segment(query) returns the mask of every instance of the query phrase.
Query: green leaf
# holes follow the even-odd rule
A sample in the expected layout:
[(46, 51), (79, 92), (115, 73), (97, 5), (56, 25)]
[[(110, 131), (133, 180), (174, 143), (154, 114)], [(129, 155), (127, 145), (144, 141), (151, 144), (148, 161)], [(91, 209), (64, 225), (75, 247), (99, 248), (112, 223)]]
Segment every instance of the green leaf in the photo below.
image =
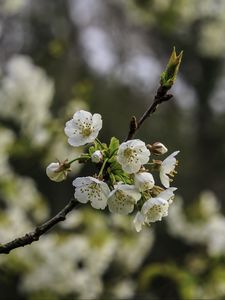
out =
[(113, 137), (112, 137), (110, 141), (109, 148), (109, 150), (110, 156), (114, 154), (118, 150), (119, 146), (119, 140), (117, 138)]
[(115, 160), (115, 159), (111, 161), (111, 166), (110, 164), (112, 172), (115, 173), (117, 172), (115, 171), (123, 172), (121, 165)]

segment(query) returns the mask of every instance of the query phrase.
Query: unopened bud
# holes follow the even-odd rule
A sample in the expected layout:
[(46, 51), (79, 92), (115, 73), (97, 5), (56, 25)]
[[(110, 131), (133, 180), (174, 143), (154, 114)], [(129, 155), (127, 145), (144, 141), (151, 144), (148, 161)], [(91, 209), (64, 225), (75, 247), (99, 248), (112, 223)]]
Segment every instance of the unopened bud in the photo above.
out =
[(160, 142), (155, 142), (154, 144), (150, 145), (151, 144), (147, 145), (147, 147), (150, 151), (153, 154), (157, 155), (161, 155), (165, 154), (168, 150), (165, 145)]
[(101, 151), (99, 150), (97, 150), (92, 154), (91, 159), (93, 163), (100, 163), (103, 159), (103, 155)]
[(69, 166), (67, 162), (68, 161), (65, 161), (61, 163), (59, 162), (54, 162), (49, 164), (46, 169), (46, 173), (49, 178), (53, 181), (58, 182), (60, 182), (66, 179), (69, 171), (70, 171)]

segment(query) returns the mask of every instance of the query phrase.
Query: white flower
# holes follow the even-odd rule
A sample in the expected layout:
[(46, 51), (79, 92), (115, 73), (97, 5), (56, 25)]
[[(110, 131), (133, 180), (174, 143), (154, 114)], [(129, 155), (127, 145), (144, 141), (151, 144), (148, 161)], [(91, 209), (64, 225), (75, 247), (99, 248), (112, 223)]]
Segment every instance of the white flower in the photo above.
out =
[(170, 203), (170, 201), (174, 194), (172, 193), (177, 189), (175, 188), (168, 188), (168, 189), (160, 193), (157, 197), (153, 198), (151, 198), (144, 203), (142, 207), (140, 212), (137, 213), (134, 219), (134, 225), (137, 232), (141, 231), (142, 227), (144, 224), (148, 224), (152, 222), (161, 221), (163, 216), (164, 217), (168, 215), (168, 210)]
[(138, 172), (143, 164), (146, 164), (149, 160), (150, 152), (147, 148), (144, 142), (138, 139), (134, 139), (136, 140), (130, 140), (121, 144), (119, 147), (117, 157), (118, 162), (121, 164), (123, 170), (129, 174)]
[(114, 213), (118, 213), (126, 215), (132, 212), (134, 208), (134, 205), (140, 200), (141, 196), (141, 195), (133, 185), (123, 184), (120, 184), (116, 185), (114, 190), (109, 194), (108, 203), (109, 208), (110, 212)]
[(93, 163), (98, 163), (102, 161), (103, 159), (103, 155), (101, 151), (99, 150), (97, 150), (92, 154), (91, 159)]
[(161, 182), (162, 183), (164, 187), (168, 188), (170, 185), (170, 178), (168, 175), (172, 176), (173, 177), (174, 170), (177, 163), (177, 161), (175, 157), (180, 151), (175, 151), (165, 159), (162, 163), (160, 167), (160, 172), (159, 174)]
[(107, 201), (110, 190), (107, 184), (106, 183), (95, 178), (90, 176), (88, 177), (79, 177), (74, 180), (72, 184), (75, 186), (75, 192), (74, 196), (78, 201), (82, 203), (86, 203), (90, 200), (92, 207), (93, 207), (97, 209), (104, 209), (107, 205)]
[(145, 191), (154, 187), (155, 182), (153, 177), (151, 173), (145, 172), (139, 172), (141, 173), (136, 173), (134, 177), (134, 182), (137, 189), (141, 192)]
[(80, 110), (75, 113), (72, 119), (67, 122), (64, 130), (66, 135), (70, 138), (68, 138), (68, 143), (73, 146), (80, 146), (94, 141), (98, 135), (99, 132), (102, 127), (102, 122), (101, 115), (99, 114), (95, 114), (93, 115), (89, 112), (82, 110)]
[(47, 166), (46, 171), (47, 176), (53, 181), (58, 182), (65, 180), (67, 178), (68, 170), (62, 168), (62, 165), (58, 162), (54, 162), (52, 163), (51, 163)]

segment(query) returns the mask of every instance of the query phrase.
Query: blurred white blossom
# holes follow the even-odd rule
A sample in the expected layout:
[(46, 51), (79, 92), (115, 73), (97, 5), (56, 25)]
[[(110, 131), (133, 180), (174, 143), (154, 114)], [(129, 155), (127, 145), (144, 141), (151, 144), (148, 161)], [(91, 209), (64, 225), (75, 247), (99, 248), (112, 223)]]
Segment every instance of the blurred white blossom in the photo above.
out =
[(187, 243), (194, 244), (194, 243), (206, 245), (207, 250), (210, 256), (221, 255), (225, 255), (225, 239), (224, 235), (225, 217), (220, 213), (218, 201), (213, 193), (208, 191), (206, 191), (201, 194), (198, 204), (198, 207), (201, 217), (196, 220), (189, 220), (184, 212), (182, 199), (177, 197), (173, 204), (170, 208), (170, 212), (167, 218), (168, 226), (170, 233), (181, 238), (184, 238)]
[[(32, 61), (29, 57), (20, 55), (14, 55), (8, 62), (6, 66), (6, 75), (3, 77), (0, 89), (0, 105), (5, 108), (0, 111), (0, 115), (3, 117), (12, 119), (16, 123), (18, 123), (25, 135), (28, 135), (35, 144), (43, 144), (48, 138), (48, 132), (44, 127), (50, 116), (49, 108), (54, 92), (54, 85), (52, 81), (40, 67), (34, 65)], [(16, 115), (15, 112), (19, 112)]]

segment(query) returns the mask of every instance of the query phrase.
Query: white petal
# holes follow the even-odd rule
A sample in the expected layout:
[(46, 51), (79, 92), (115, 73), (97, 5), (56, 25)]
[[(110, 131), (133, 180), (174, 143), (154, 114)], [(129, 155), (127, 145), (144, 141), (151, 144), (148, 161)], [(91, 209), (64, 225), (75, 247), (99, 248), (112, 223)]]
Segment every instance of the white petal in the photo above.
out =
[(141, 166), (141, 163), (123, 164), (121, 162), (122, 168), (123, 170), (129, 174), (136, 173), (140, 170)]
[(134, 198), (136, 204), (139, 199), (140, 201), (141, 195), (139, 191), (138, 191), (134, 185), (123, 184), (119, 184), (118, 186), (117, 184), (117, 188), (122, 191), (123, 191), (129, 196), (133, 198)]
[(77, 201), (81, 202), (82, 203), (87, 203), (89, 199), (88, 200), (87, 196), (86, 192), (85, 192), (83, 187), (78, 187), (80, 188), (76, 188), (74, 195), (74, 198), (78, 200)]
[(136, 231), (139, 232), (142, 230), (142, 227), (145, 222), (144, 221), (145, 217), (144, 219), (144, 216), (139, 212), (138, 211), (133, 221)]
[(101, 115), (96, 113), (96, 114), (93, 115), (92, 119), (92, 123), (94, 130), (95, 130), (99, 131), (102, 127), (102, 119)]
[(136, 203), (137, 199), (130, 196), (129, 196), (125, 190), (123, 191), (119, 188), (118, 188), (114, 190), (109, 194), (108, 203), (109, 208), (110, 212), (115, 213), (126, 215), (132, 212), (134, 208), (134, 203)]
[(174, 193), (172, 193), (178, 189), (174, 187), (169, 187), (171, 188), (168, 188), (160, 193), (158, 196), (159, 197), (167, 201), (173, 196), (174, 196)]
[(162, 168), (163, 168), (165, 173), (170, 173), (174, 168), (176, 164), (176, 160), (177, 161), (175, 157), (180, 151), (176, 151), (174, 152), (165, 159), (162, 164)]
[(68, 138), (68, 142), (71, 146), (78, 147), (83, 145), (87, 143), (86, 140), (86, 139), (79, 135), (78, 135)]
[(65, 133), (68, 137), (74, 134), (74, 131), (75, 123), (73, 119), (68, 121), (67, 121), (65, 125), (64, 131)]
[(97, 138), (99, 131), (98, 130), (94, 130), (94, 132), (93, 130), (89, 136), (85, 138), (87, 142), (85, 143), (91, 143)]
[(81, 121), (79, 122), (83, 123), (85, 122), (92, 123), (92, 114), (90, 112), (82, 110), (75, 112), (73, 116), (73, 119), (77, 121)]
[(152, 174), (148, 172), (141, 172), (136, 174), (135, 175), (134, 180), (136, 188), (140, 191), (142, 192), (153, 188), (155, 183), (154, 179)]
[(168, 176), (169, 175), (163, 174), (165, 173), (160, 171), (159, 175), (160, 177), (161, 182), (164, 187), (169, 188), (170, 184), (170, 180)]
[(96, 209), (100, 209), (104, 210), (106, 208), (107, 204), (107, 199), (109, 198), (105, 197), (100, 197), (102, 198), (94, 198), (90, 200), (91, 204), (92, 207)]
[(96, 190), (99, 192), (96, 194), (92, 194), (94, 195), (90, 197), (90, 201), (92, 206), (93, 207), (97, 209), (105, 209), (106, 205), (107, 207), (107, 202), (110, 191), (110, 190), (107, 184), (99, 180), (94, 178), (92, 179), (95, 179), (95, 183), (97, 183)]
[(114, 213), (118, 213), (123, 215), (127, 215), (132, 212), (134, 208), (134, 204), (131, 202), (125, 201), (127, 202), (121, 203), (123, 202), (118, 202), (118, 200), (116, 198), (112, 197), (108, 199), (108, 205), (110, 212)]
[(76, 187), (81, 187), (88, 184), (91, 184), (92, 181), (92, 177), (77, 177), (74, 181), (73, 179), (72, 185)]

